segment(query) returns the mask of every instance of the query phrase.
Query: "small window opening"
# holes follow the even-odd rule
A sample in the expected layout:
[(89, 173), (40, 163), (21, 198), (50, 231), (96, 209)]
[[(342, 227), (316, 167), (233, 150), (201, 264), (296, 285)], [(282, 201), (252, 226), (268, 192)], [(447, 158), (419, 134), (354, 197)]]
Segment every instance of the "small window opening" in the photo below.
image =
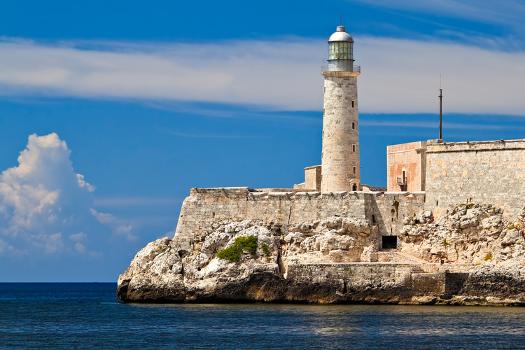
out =
[(356, 168), (354, 165), (353, 170), (353, 174), (356, 175)]
[(355, 122), (352, 122), (352, 129), (355, 130)]
[(397, 249), (397, 236), (393, 235), (389, 235), (391, 236), (382, 236), (382, 249), (384, 250), (393, 249)]
[(357, 191), (357, 185), (355, 184), (353, 184), (352, 189), (353, 191)]
[(356, 144), (352, 145), (352, 152), (355, 153), (356, 151), (356, 145), (354, 145)]
[(372, 215), (372, 223), (375, 224), (376, 224), (376, 219), (375, 215)]
[(351, 104), (352, 108), (356, 107), (355, 106), (355, 101), (353, 100), (352, 99)]
[(407, 181), (406, 171), (404, 170), (402, 170), (402, 176), (399, 183), (400, 189), (402, 191), (407, 191), (408, 186)]

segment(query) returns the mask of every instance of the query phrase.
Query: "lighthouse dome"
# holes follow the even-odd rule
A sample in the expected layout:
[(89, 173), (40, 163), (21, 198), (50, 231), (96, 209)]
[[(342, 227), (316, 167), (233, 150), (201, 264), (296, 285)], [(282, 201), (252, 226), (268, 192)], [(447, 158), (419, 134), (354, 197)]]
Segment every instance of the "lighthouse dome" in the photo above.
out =
[(329, 37), (328, 41), (331, 42), (348, 42), (353, 43), (353, 39), (351, 35), (350, 34), (346, 32), (346, 30), (344, 26), (340, 25), (341, 26), (337, 26), (336, 32), (335, 32)]

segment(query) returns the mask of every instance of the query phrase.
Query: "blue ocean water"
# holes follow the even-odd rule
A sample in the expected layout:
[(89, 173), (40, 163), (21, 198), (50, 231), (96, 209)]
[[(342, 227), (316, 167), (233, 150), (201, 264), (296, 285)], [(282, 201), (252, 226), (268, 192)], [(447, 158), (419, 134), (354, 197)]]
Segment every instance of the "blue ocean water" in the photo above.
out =
[(198, 305), (126, 305), (115, 302), (115, 284), (7, 284), (0, 284), (0, 349), (209, 349), (213, 348), (226, 349), (373, 349), (377, 348), (406, 349), (525, 349), (525, 308), (405, 306), (325, 305), (214, 304)]

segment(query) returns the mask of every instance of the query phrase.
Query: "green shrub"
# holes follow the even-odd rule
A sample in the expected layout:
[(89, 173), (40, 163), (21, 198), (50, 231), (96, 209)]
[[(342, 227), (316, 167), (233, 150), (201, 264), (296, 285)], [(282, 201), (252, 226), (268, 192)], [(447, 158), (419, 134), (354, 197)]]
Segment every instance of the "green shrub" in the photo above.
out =
[(231, 262), (238, 262), (240, 259), (243, 252), (248, 253), (252, 255), (256, 255), (258, 242), (258, 238), (254, 236), (248, 236), (244, 237), (237, 237), (232, 245), (222, 250), (218, 251), (217, 256), (218, 258), (230, 261)]
[(263, 252), (266, 257), (270, 257), (271, 255), (271, 251), (269, 245), (266, 243), (262, 243), (261, 247)]

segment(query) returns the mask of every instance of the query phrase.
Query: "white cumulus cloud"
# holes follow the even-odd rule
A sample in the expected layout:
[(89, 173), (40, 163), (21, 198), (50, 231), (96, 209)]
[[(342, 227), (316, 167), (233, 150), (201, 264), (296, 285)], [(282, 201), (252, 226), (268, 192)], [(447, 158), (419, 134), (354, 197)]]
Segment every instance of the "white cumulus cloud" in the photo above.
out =
[(70, 157), (70, 151), (65, 142), (55, 133), (43, 136), (30, 135), (26, 147), (18, 156), (18, 165), (0, 173), (0, 253), (10, 251), (21, 253), (37, 250), (49, 254), (65, 251), (85, 252), (88, 237), (82, 230), (95, 228), (99, 223), (92, 213), (94, 187), (86, 181), (82, 175), (75, 172)]

